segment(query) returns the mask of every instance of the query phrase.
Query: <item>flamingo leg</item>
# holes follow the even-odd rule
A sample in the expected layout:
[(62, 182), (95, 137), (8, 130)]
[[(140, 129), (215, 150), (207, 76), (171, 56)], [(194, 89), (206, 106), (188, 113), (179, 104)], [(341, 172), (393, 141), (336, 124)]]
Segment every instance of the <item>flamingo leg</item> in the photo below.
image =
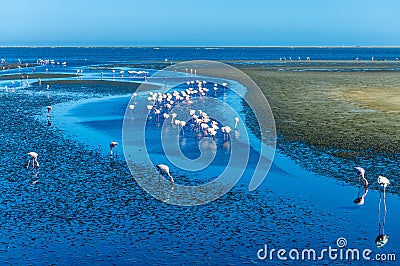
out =
[(378, 221), (379, 229), (379, 233), (380, 235), (381, 227), (381, 218), (380, 220), (381, 216), (381, 206), (382, 196), (382, 192), (380, 189), (380, 198), (378, 208)]
[(386, 192), (385, 194), (386, 187), (384, 187), (384, 213), (385, 215), (387, 210), (386, 209)]

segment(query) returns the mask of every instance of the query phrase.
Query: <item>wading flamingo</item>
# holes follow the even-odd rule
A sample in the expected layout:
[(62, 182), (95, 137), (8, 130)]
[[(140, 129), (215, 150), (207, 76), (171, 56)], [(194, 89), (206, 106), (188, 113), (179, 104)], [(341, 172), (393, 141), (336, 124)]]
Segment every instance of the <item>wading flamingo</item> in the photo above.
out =
[(390, 182), (388, 178), (383, 176), (379, 176), (377, 182), (379, 185), (385, 188), (390, 184)]
[(113, 157), (113, 152), (115, 149), (115, 155), (117, 158), (118, 146), (117, 148), (118, 142), (113, 141), (113, 142), (110, 143), (110, 156)]
[(28, 155), (30, 157), (27, 164), (26, 168), (29, 168), (30, 163), (32, 160), (32, 167), (35, 168), (39, 168), (38, 158), (38, 154), (35, 152), (29, 152)]
[(364, 183), (364, 186), (368, 187), (366, 186), (368, 186), (368, 182), (366, 178), (365, 177), (365, 169), (364, 169), (360, 167), (354, 167), (354, 169), (358, 172), (359, 176), (359, 182), (361, 181), (360, 178), (362, 178)]
[(170, 174), (169, 167), (167, 165), (163, 164), (159, 164), (155, 166), (159, 169), (162, 174), (166, 174), (169, 178), (170, 176), (170, 182), (173, 183), (174, 183), (174, 179), (173, 178)]
[(238, 122), (239, 122), (239, 118), (238, 117), (235, 117), (234, 121), (235, 119), (235, 124), (234, 129), (236, 130)]

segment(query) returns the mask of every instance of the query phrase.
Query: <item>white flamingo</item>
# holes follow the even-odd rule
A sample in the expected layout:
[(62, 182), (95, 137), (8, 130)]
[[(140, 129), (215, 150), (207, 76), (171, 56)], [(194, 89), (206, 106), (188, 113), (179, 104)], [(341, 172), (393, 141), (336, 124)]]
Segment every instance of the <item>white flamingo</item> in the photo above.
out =
[(209, 127), (207, 123), (201, 123), (201, 125), (200, 125), (203, 131), (203, 136), (205, 137), (207, 135), (207, 131)]
[(129, 107), (131, 114), (132, 116), (133, 114), (133, 110), (135, 109), (135, 105), (131, 104), (130, 103)]
[(159, 120), (161, 111), (158, 109), (154, 109), (154, 113), (156, 116), (156, 120), (158, 123)]
[(172, 119), (171, 118), (171, 123), (174, 123), (175, 118), (176, 120), (177, 114), (176, 113), (172, 113), (171, 115)]
[(182, 129), (182, 133), (184, 136), (184, 127), (186, 126), (186, 122), (184, 121), (180, 121), (180, 123), (179, 123)]
[(236, 130), (238, 122), (239, 122), (239, 118), (238, 117), (235, 117), (234, 121), (235, 119), (235, 124), (234, 129)]
[(388, 178), (380, 175), (378, 178), (377, 183), (381, 186), (385, 188), (390, 184), (390, 182)]
[(232, 129), (228, 126), (225, 126), (221, 128), (221, 130), (224, 134), (224, 140), (228, 140), (229, 139), (229, 135)]
[(179, 133), (179, 128), (181, 121), (177, 119), (175, 119), (174, 123), (177, 127), (178, 125), (178, 135)]
[(32, 159), (32, 167), (35, 168), (39, 168), (38, 157), (38, 153), (34, 152), (29, 152), (28, 155), (30, 157), (28, 161), (28, 163), (26, 167), (27, 168), (29, 168), (29, 166)]
[[(386, 196), (385, 194), (386, 188), (390, 183), (389, 179), (387, 177), (383, 176), (380, 175), (377, 180), (377, 183), (382, 187), (383, 187), (384, 202), (386, 200)], [(386, 203), (385, 205), (385, 213), (386, 211)]]
[(169, 178), (170, 176), (170, 182), (173, 183), (174, 183), (174, 179), (173, 178), (170, 174), (169, 167), (167, 165), (163, 164), (159, 164), (155, 166), (159, 169), (162, 174), (166, 174)]

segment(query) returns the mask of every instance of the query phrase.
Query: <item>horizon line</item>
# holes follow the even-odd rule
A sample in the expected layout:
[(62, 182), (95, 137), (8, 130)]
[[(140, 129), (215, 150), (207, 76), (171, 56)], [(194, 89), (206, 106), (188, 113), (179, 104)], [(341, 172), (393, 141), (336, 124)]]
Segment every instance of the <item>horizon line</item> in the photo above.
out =
[(0, 48), (400, 48), (400, 45), (0, 45)]

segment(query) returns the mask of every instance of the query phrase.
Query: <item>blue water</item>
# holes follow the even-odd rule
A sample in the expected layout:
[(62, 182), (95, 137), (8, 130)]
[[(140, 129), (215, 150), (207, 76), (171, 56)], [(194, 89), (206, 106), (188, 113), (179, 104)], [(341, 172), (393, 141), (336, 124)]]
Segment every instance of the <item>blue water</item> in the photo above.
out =
[(293, 48), (289, 47), (263, 48), (226, 47), (222, 48), (192, 47), (185, 48), (163, 47), (158, 48), (150, 47), (137, 47), (115, 48), (106, 47), (100, 48), (82, 47), (78, 48), (54, 47), (56, 48), (39, 47), (37, 48), (0, 48), (0, 58), (4, 58), (9, 63), (17, 63), (17, 59), (21, 59), (24, 62), (36, 62), (37, 59), (51, 59), (61, 62), (67, 61), (68, 65), (84, 65), (93, 64), (116, 63), (139, 62), (152, 60), (159, 61), (170, 60), (168, 61), (197, 60), (277, 60), (283, 58), (297, 60), (299, 56), (304, 61), (308, 56), (312, 60), (354, 60), (357, 58), (360, 60), (371, 60), (372, 56), (376, 60), (395, 60), (400, 57), (400, 48), (303, 48), (297, 47)]
[[(47, 93), (36, 85), (1, 98), (3, 119), (15, 116), (6, 123), (1, 133), (5, 141), (13, 149), (4, 149), (0, 168), (5, 178), (0, 180), (1, 198), (1, 211), (0, 262), (4, 264), (126, 265), (135, 264), (191, 264), (210, 265), (270, 263), (280, 265), (281, 261), (259, 261), (256, 252), (266, 244), (272, 249), (313, 248), (320, 250), (329, 246), (335, 248), (338, 237), (346, 237), (350, 248), (370, 248), (375, 253), (398, 252), (400, 237), (398, 229), (398, 210), (400, 201), (397, 195), (388, 194), (386, 231), (391, 237), (384, 249), (376, 249), (374, 241), (379, 232), (377, 214), (379, 195), (377, 191), (370, 190), (362, 207), (355, 206), (352, 201), (358, 194), (358, 188), (324, 175), (308, 171), (278, 152), (267, 178), (259, 188), (252, 192), (248, 192), (248, 180), (242, 181), (231, 191), (220, 199), (201, 206), (185, 207), (165, 204), (145, 193), (130, 174), (123, 159), (109, 160), (107, 143), (112, 139), (120, 140), (122, 121), (129, 96), (111, 97), (89, 92), (96, 85), (83, 85), (77, 89), (67, 84), (51, 87)], [(273, 59), (277, 60), (281, 57), (309, 56), (313, 59), (352, 60), (356, 57), (368, 60), (373, 56), (377, 59), (394, 60), (400, 50), (389, 48), (227, 48), (221, 49), (183, 48), (0, 48), (0, 57), (10, 62), (19, 58), (23, 61), (35, 62), (39, 58), (66, 61), (73, 67), (153, 60), (165, 61), (199, 59), (230, 60)], [(19, 165), (27, 148), (40, 148), (42, 168), (36, 177), (34, 171), (26, 171)], [(43, 126), (40, 119), (31, 117), (36, 115), (45, 119), (44, 109), (51, 100), (54, 104), (55, 115), (52, 127)], [(177, 182), (191, 182), (186, 172), (178, 173)], [(187, 155), (195, 157), (197, 150), (182, 148)], [(56, 105), (66, 99), (71, 100), (66, 105)], [(150, 122), (149, 126), (155, 133), (158, 129)], [(19, 144), (13, 140), (22, 133)], [(36, 178), (40, 180), (36, 186), (31, 183)], [(92, 96), (103, 97), (92, 102)], [(153, 151), (155, 155), (159, 147), (155, 145)], [(255, 148), (251, 153), (256, 157), (257, 153)], [(308, 260), (300, 263), (308, 266)], [(334, 262), (325, 260), (324, 265)], [(219, 155), (222, 163), (224, 154)], [(61, 133), (68, 139), (60, 138)], [(87, 145), (92, 141), (97, 145)]]
[[(396, 195), (387, 195), (388, 209), (386, 220), (386, 231), (390, 236), (390, 240), (384, 249), (375, 249), (373, 242), (378, 232), (377, 210), (379, 201), (379, 192), (369, 191), (365, 205), (359, 208), (351, 201), (359, 195), (359, 188), (350, 186), (323, 176), (308, 172), (278, 152), (267, 178), (259, 189), (253, 192), (247, 190), (248, 178), (244, 178), (233, 190), (219, 200), (198, 207), (182, 207), (157, 205), (157, 200), (146, 199), (142, 204), (149, 210), (145, 212), (141, 208), (141, 224), (133, 226), (131, 219), (123, 221), (120, 229), (128, 227), (133, 231), (128, 236), (139, 241), (141, 245), (125, 243), (125, 237), (120, 244), (115, 246), (114, 250), (131, 248), (135, 251), (121, 256), (121, 261), (125, 261), (128, 257), (135, 262), (175, 264), (176, 263), (227, 264), (259, 263), (255, 253), (266, 244), (271, 248), (312, 248), (321, 249), (330, 246), (336, 248), (335, 240), (340, 237), (346, 237), (350, 248), (371, 248), (374, 253), (387, 252), (397, 252), (399, 240), (396, 211), (400, 203)], [(68, 111), (74, 118), (76, 123), (89, 127), (92, 133), (101, 132), (106, 136), (120, 138), (122, 133), (113, 126), (124, 118), (115, 119), (115, 112), (108, 106), (112, 105), (121, 110), (131, 98), (127, 96), (82, 104)], [(195, 185), (208, 180), (204, 175), (208, 172), (190, 173), (171, 167), (177, 182), (189, 185)], [(157, 139), (161, 130), (156, 125), (154, 114), (147, 124), (148, 136)], [(160, 158), (154, 155), (163, 155), (161, 146), (156, 145), (148, 145), (148, 151), (153, 158)], [(99, 109), (105, 110), (101, 115), (105, 120), (90, 121)], [(250, 166), (257, 160), (257, 151), (251, 150)], [(224, 161), (223, 157), (217, 157), (218, 163), (211, 166), (217, 169)], [(324, 264), (332, 263), (325, 259)], [(271, 263), (281, 264), (276, 260)], [(95, 142), (100, 140), (91, 139)]]

